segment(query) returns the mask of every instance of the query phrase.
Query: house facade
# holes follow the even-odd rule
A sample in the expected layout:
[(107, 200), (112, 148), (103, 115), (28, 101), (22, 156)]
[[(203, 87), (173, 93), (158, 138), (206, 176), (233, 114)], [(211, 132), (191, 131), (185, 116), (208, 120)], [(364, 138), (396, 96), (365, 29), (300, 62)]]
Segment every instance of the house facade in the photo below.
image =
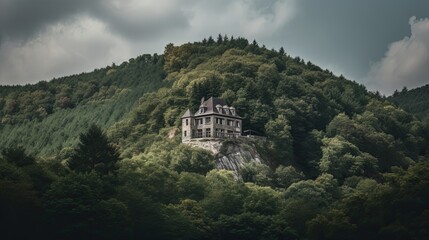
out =
[(237, 113), (234, 107), (228, 106), (224, 100), (212, 97), (207, 100), (203, 99), (202, 98), (200, 107), (196, 113), (192, 113), (190, 109), (187, 110), (182, 117), (182, 142), (186, 142), (192, 139), (211, 138), (219, 138), (236, 137), (241, 136), (242, 128), (242, 118)]

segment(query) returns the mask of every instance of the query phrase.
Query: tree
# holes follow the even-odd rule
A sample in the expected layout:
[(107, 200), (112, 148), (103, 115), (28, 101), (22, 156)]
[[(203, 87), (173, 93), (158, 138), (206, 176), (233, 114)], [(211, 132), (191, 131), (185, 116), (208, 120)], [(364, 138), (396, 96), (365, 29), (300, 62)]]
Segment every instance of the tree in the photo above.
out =
[(292, 136), (290, 132), (291, 128), (288, 121), (284, 115), (280, 115), (275, 119), (270, 121), (265, 125), (265, 129), (268, 136), (271, 140), (271, 146), (269, 146), (277, 156), (277, 159), (282, 163), (286, 163), (291, 161), (293, 157), (293, 140)]
[(52, 184), (50, 188), (45, 194), (43, 200), (44, 207), (47, 213), (46, 216), (48, 222), (52, 228), (50, 233), (54, 239), (127, 239), (129, 231), (129, 213), (125, 204), (114, 198), (106, 198), (103, 193), (104, 189), (104, 185), (99, 175), (93, 173), (72, 173), (60, 179)]
[(197, 149), (193, 149), (187, 146), (181, 145), (172, 150), (171, 157), (171, 165), (170, 163), (171, 168), (180, 173), (184, 171), (189, 172), (193, 172), (201, 174), (205, 174), (209, 171), (214, 168), (215, 164), (213, 160), (211, 153), (205, 150)]
[(287, 189), (291, 184), (304, 180), (305, 176), (302, 172), (298, 172), (293, 166), (288, 166), (286, 167), (282, 165), (280, 165), (275, 171), (276, 185), (283, 188)]
[(29, 155), (26, 154), (25, 149), (21, 146), (17, 146), (19, 147), (12, 147), (4, 149), (2, 152), (4, 159), (10, 163), (14, 164), (19, 167), (21, 167), (34, 164), (35, 163), (35, 159), (33, 156)]
[(368, 153), (362, 152), (356, 146), (340, 136), (336, 136), (333, 138), (324, 138), (322, 149), (323, 155), (320, 161), (319, 166), (322, 173), (328, 173), (339, 179), (343, 179), (352, 176), (373, 176), (377, 171), (377, 159)]
[(282, 46), (279, 50), (279, 54), (283, 56), (285, 55), (285, 51), (283, 47)]
[(79, 172), (90, 172), (94, 170), (100, 174), (104, 174), (113, 173), (116, 168), (116, 163), (119, 158), (119, 154), (116, 149), (109, 141), (107, 137), (98, 126), (92, 125), (87, 132), (80, 135), (80, 142), (74, 152), (69, 161), (69, 167), (73, 170)]

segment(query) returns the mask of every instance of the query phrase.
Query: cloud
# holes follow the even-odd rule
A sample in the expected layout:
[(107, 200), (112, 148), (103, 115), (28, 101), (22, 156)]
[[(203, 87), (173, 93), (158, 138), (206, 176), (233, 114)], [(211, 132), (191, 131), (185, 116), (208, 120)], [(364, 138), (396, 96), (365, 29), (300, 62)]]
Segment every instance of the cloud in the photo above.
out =
[(86, 71), (105, 66), (114, 62), (118, 63), (143, 53), (162, 53), (164, 46), (168, 43), (180, 44), (186, 42), (200, 40), (211, 35), (215, 37), (219, 33), (262, 40), (280, 29), (294, 17), (296, 0), (239, 0), (235, 1), (225, 0), (214, 1), (208, 0), (91, 0), (38, 0), (0, 0), (0, 84), (21, 84), (34, 82)]
[(52, 24), (44, 31), (25, 43), (17, 43), (13, 41), (6, 41), (0, 48), (0, 78), (3, 84), (22, 84), (37, 80), (48, 80), (55, 77), (78, 73), (85, 71), (90, 71), (97, 67), (109, 65), (113, 62), (125, 58), (131, 54), (131, 49), (125, 40), (109, 32), (107, 26), (98, 20), (87, 17), (81, 17), (75, 20), (62, 23)]
[[(296, 10), (296, 0), (260, 1), (244, 1), (246, 0), (232, 1), (227, 0), (215, 1), (204, 0), (196, 2), (191, 8), (190, 26), (195, 31), (205, 36), (212, 34), (221, 33), (232, 35), (238, 35), (252, 39), (254, 38), (261, 39), (265, 37), (270, 36), (277, 31), (287, 23), (295, 16)], [(212, 9), (208, 11), (201, 11), (201, 9)]]
[(0, 0), (0, 41), (5, 39), (18, 40), (27, 40), (42, 30), (50, 24), (67, 19), (77, 13), (86, 11), (90, 9), (94, 9), (102, 1), (98, 0), (85, 1), (87, 0), (75, 0), (71, 1), (67, 0), (40, 0), (36, 1), (32, 0)]
[(378, 62), (373, 65), (369, 75), (369, 79), (368, 86), (385, 94), (391, 94), (396, 89), (401, 90), (405, 85), (409, 88), (414, 88), (429, 83), (429, 19), (426, 18), (417, 20), (416, 17), (411, 17), (409, 23), (411, 27), (411, 36), (396, 42), (393, 42), (389, 47), (383, 58)]
[(110, 30), (130, 40), (138, 41), (151, 39), (152, 40), (158, 39), (167, 35), (181, 34), (179, 33), (188, 28), (188, 20), (185, 14), (182, 10), (182, 7), (192, 1), (186, 0), (147, 0), (143, 1), (139, 0), (110, 0), (100, 3), (98, 7), (91, 12), (91, 15), (98, 18), (109, 26)]

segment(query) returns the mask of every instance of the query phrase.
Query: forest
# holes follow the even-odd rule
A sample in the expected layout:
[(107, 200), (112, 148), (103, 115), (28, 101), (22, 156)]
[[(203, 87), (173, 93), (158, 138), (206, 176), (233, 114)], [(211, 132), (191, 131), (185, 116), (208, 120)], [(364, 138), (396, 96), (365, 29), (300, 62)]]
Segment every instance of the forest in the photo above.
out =
[(400, 91), (395, 91), (393, 95), (387, 99), (392, 102), (398, 106), (413, 114), (417, 116), (421, 119), (425, 121), (429, 121), (429, 83), (427, 85), (417, 88), (409, 90), (405, 87)]
[[(298, 57), (290, 57), (283, 48), (274, 51), (244, 38), (220, 36), (178, 46), (168, 43), (162, 55), (142, 55), (118, 65), (114, 64), (101, 69), (26, 86), (0, 86), (0, 215), (2, 239), (42, 238), (47, 239), (429, 239), (429, 121), (394, 100), (400, 93), (388, 98), (366, 90), (365, 86), (332, 73)], [(208, 151), (181, 144), (181, 116), (187, 108), (196, 110), (202, 97), (224, 98), (243, 118), (243, 127), (265, 134), (268, 140), (257, 145), (257, 150), (265, 160), (264, 164), (248, 163), (238, 173), (216, 168), (216, 158)]]

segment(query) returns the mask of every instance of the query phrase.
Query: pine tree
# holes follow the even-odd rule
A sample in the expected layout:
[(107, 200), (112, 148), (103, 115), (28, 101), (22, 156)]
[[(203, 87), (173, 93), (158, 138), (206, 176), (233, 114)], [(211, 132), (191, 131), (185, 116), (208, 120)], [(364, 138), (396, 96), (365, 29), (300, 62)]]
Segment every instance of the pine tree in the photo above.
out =
[(26, 154), (25, 149), (21, 146), (17, 146), (19, 147), (11, 147), (3, 150), (2, 153), (4, 159), (9, 162), (16, 165), (16, 166), (21, 167), (34, 164), (35, 160), (34, 156)]
[(119, 159), (119, 155), (115, 147), (110, 144), (107, 137), (98, 126), (92, 125), (87, 132), (80, 135), (80, 142), (78, 145), (69, 161), (69, 167), (73, 170), (77, 172), (90, 172), (94, 170), (99, 173), (104, 175), (105, 174), (112, 173), (116, 168), (116, 163)]

